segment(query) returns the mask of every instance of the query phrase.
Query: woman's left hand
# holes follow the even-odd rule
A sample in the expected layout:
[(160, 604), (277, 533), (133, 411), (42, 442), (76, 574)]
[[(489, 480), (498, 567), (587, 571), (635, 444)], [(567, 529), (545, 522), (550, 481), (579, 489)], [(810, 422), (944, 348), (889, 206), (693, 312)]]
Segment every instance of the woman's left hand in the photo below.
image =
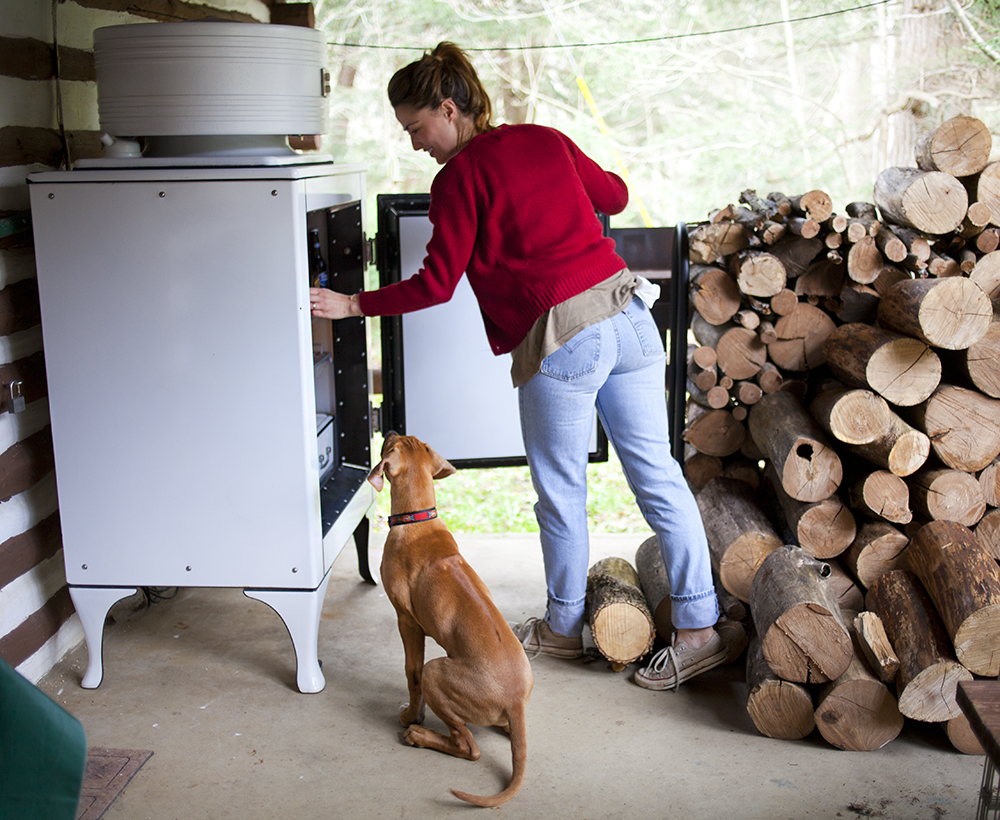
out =
[(310, 288), (310, 297), (311, 313), (313, 317), (337, 320), (349, 317), (362, 315), (357, 296), (350, 296), (329, 290), (325, 288)]

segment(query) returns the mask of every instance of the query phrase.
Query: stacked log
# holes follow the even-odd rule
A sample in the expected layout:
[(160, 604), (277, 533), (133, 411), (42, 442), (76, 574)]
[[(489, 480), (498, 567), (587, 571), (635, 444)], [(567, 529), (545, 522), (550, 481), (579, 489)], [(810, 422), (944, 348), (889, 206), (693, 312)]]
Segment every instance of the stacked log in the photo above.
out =
[[(797, 714), (785, 731), (774, 726), (775, 715), (792, 714), (784, 700), (798, 698), (787, 685), (806, 687), (821, 734), (839, 748), (874, 748), (898, 734), (899, 717), (941, 724), (961, 751), (969, 751), (954, 693), (958, 680), (1000, 672), (1000, 294), (1000, 163), (988, 161), (992, 140), (980, 121), (958, 116), (927, 136), (916, 148), (916, 167), (886, 169), (874, 183), (872, 202), (852, 202), (839, 214), (820, 190), (799, 196), (743, 191), (738, 206), (728, 205), (689, 229), (690, 261), (699, 274), (693, 285), (684, 466), (708, 532), (714, 569), (724, 590), (750, 605), (751, 646), (768, 668), (748, 656), (748, 709), (772, 737), (798, 737), (809, 722)], [(884, 720), (859, 732), (843, 723), (862, 690), (867, 704), (852, 720)], [(765, 711), (755, 702), (774, 689), (782, 708)], [(697, 385), (711, 383), (711, 401)]]

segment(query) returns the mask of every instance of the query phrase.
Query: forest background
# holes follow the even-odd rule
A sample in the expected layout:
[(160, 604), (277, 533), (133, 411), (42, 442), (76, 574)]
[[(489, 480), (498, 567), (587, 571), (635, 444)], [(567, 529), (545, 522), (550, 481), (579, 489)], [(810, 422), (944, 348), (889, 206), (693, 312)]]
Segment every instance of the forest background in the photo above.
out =
[[(562, 129), (604, 167), (618, 171), (630, 185), (630, 206), (612, 220), (612, 227), (666, 226), (705, 220), (711, 211), (736, 202), (744, 189), (797, 195), (819, 187), (831, 195), (836, 212), (855, 200), (871, 201), (875, 179), (887, 166), (915, 166), (913, 147), (919, 136), (959, 113), (975, 116), (1000, 137), (1000, 2), (989, 0), (700, 0), (314, 0), (318, 27), (327, 32), (334, 85), (330, 103), (331, 125), (322, 148), (340, 162), (366, 165), (370, 215), (377, 194), (427, 192), (438, 167), (426, 154), (413, 152), (386, 99), (385, 86), (392, 73), (444, 39), (467, 49), (492, 97), (496, 122), (534, 122)], [(439, 488), (440, 506), (451, 506), (449, 524), (456, 530), (502, 531), (535, 529), (527, 470), (464, 471)], [(593, 531), (633, 531), (645, 529), (616, 466), (591, 466), (589, 511)]]

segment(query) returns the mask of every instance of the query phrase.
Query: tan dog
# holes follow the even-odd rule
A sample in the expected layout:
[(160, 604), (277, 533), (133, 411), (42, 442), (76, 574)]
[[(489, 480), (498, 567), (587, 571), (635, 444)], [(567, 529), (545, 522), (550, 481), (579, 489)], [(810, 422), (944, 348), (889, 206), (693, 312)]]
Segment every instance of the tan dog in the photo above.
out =
[[(492, 807), (510, 800), (521, 788), (526, 770), (526, 708), (533, 685), (530, 666), (523, 648), (493, 602), (487, 586), (461, 556), (454, 538), (436, 514), (433, 480), (451, 475), (456, 469), (424, 443), (412, 437), (388, 433), (383, 448), (381, 461), (371, 472), (367, 480), (381, 492), (384, 476), (391, 482), (390, 531), (385, 544), (381, 572), (384, 588), (397, 613), (399, 630), (404, 647), (409, 703), (400, 710), (405, 742), (475, 761), (481, 754), (466, 724), (501, 727), (509, 731), (512, 752), (513, 774), (509, 787), (491, 798), (452, 790), (456, 797), (479, 806)], [(424, 713), (424, 700), (450, 730), (450, 737), (419, 725)], [(424, 663), (425, 636), (431, 636), (448, 654)]]

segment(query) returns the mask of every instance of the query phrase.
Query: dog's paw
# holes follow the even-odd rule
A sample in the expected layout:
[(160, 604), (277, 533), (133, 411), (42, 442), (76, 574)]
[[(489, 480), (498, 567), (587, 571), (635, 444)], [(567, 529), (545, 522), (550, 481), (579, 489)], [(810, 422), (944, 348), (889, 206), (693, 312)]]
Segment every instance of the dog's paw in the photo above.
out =
[(404, 742), (411, 746), (418, 747), (422, 747), (426, 746), (426, 738), (430, 732), (424, 727), (418, 724), (412, 724), (405, 729), (402, 736)]
[(403, 726), (410, 726), (414, 724), (418, 724), (422, 722), (424, 717), (424, 709), (422, 704), (416, 708), (411, 707), (410, 704), (405, 704), (400, 708), (399, 717), (400, 721)]

